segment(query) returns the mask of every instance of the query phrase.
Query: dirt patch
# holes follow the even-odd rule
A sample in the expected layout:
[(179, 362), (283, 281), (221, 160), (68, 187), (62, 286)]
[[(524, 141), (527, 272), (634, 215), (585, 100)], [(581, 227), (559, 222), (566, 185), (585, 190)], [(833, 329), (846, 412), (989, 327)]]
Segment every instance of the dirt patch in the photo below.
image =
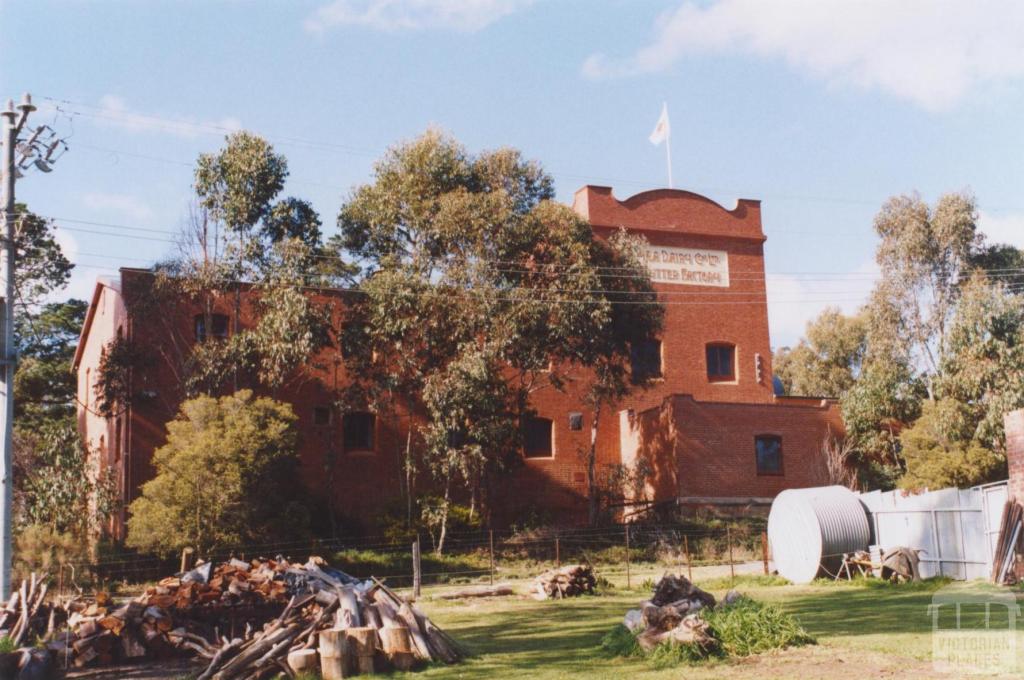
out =
[(687, 678), (718, 678), (727, 677), (731, 680), (763, 680), (787, 678), (799, 678), (803, 680), (831, 680), (842, 677), (873, 678), (894, 678), (920, 680), (928, 678), (945, 677), (935, 672), (930, 661), (926, 661), (882, 653), (848, 650), (827, 645), (818, 645), (743, 658), (709, 668), (687, 667), (685, 674)]

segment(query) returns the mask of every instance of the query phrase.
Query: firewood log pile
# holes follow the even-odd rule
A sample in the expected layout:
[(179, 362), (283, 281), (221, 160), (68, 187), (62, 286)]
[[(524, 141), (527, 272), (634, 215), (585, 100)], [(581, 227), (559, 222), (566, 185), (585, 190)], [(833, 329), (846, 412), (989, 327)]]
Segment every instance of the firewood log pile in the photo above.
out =
[(534, 598), (539, 600), (550, 599), (559, 599), (594, 593), (596, 589), (596, 580), (592, 567), (588, 564), (574, 564), (546, 571), (534, 579), (531, 588)]
[(639, 609), (630, 610), (622, 623), (633, 632), (642, 631), (636, 638), (642, 649), (649, 651), (665, 642), (690, 643), (709, 645), (713, 642), (706, 623), (697, 613), (706, 607), (716, 607), (715, 597), (699, 588), (683, 577), (667, 573), (656, 585), (651, 599), (642, 603)]
[(301, 671), (319, 671), (326, 680), (392, 669), (407, 670), (419, 662), (432, 661), (455, 663), (465, 655), (459, 646), (418, 609), (375, 579), (361, 581), (330, 567), (317, 557), (299, 565), (279, 557), (273, 560), (231, 561), (216, 565), (206, 563), (188, 572), (164, 579), (133, 600), (117, 605), (101, 593), (91, 601), (72, 601), (67, 607), (67, 629), (49, 636), (47, 647), (59, 667), (92, 667), (137, 660), (190, 655), (206, 665), (198, 678), (219, 680), (267, 678), (283, 672), (290, 676)]

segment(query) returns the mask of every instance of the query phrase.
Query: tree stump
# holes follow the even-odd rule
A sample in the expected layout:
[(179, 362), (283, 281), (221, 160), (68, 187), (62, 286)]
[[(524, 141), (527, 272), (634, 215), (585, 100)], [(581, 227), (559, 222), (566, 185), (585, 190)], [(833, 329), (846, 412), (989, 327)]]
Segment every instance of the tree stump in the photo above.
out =
[(319, 650), (321, 665), (321, 674), (324, 680), (341, 680), (352, 675), (351, 668), (351, 655), (346, 630), (336, 630), (323, 630), (319, 632)]
[(377, 646), (377, 629), (370, 627), (353, 627), (345, 630), (350, 652), (355, 657), (358, 673), (371, 674), (375, 671), (374, 657)]

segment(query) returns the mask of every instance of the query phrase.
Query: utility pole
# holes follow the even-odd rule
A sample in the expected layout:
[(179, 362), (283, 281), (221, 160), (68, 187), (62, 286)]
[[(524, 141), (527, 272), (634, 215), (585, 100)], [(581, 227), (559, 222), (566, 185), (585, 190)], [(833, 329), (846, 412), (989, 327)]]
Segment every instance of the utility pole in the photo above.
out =
[(14, 339), (14, 316), (16, 248), (15, 182), (31, 165), (43, 172), (51, 172), (50, 164), (67, 150), (67, 146), (46, 124), (36, 128), (26, 140), (18, 141), (30, 113), (37, 108), (31, 103), (31, 96), (26, 93), (17, 108), (9, 99), (5, 110), (0, 113), (3, 119), (2, 158), (2, 193), (0, 197), (3, 213), (3, 241), (0, 253), (0, 280), (3, 290), (0, 342), (0, 418), (3, 434), (0, 462), (0, 482), (3, 496), (0, 505), (0, 601), (8, 601), (10, 594), (10, 584), (13, 549), (12, 541), (13, 487), (12, 440), (14, 405), (14, 383), (17, 355)]

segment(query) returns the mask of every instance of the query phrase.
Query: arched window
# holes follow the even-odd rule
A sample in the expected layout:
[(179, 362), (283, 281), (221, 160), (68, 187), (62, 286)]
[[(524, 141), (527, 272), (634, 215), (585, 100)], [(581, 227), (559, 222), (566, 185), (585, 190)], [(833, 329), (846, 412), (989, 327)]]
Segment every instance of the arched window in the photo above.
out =
[(228, 337), (228, 317), (223, 314), (214, 314), (210, 315), (210, 323), (211, 327), (208, 334), (206, 326), (206, 315), (201, 314), (194, 317), (194, 321), (195, 337), (196, 341), (202, 343), (209, 337), (221, 339)]
[(345, 415), (343, 419), (343, 445), (346, 452), (375, 452), (375, 415), (367, 412), (353, 412)]
[(782, 437), (774, 434), (755, 435), (755, 450), (757, 475), (783, 475), (783, 460)]
[(524, 444), (524, 456), (528, 458), (536, 458), (553, 457), (553, 424), (551, 419), (532, 417), (525, 421), (523, 434)]
[(731, 382), (736, 380), (735, 365), (735, 346), (727, 343), (711, 343), (706, 346), (707, 375), (709, 382)]

